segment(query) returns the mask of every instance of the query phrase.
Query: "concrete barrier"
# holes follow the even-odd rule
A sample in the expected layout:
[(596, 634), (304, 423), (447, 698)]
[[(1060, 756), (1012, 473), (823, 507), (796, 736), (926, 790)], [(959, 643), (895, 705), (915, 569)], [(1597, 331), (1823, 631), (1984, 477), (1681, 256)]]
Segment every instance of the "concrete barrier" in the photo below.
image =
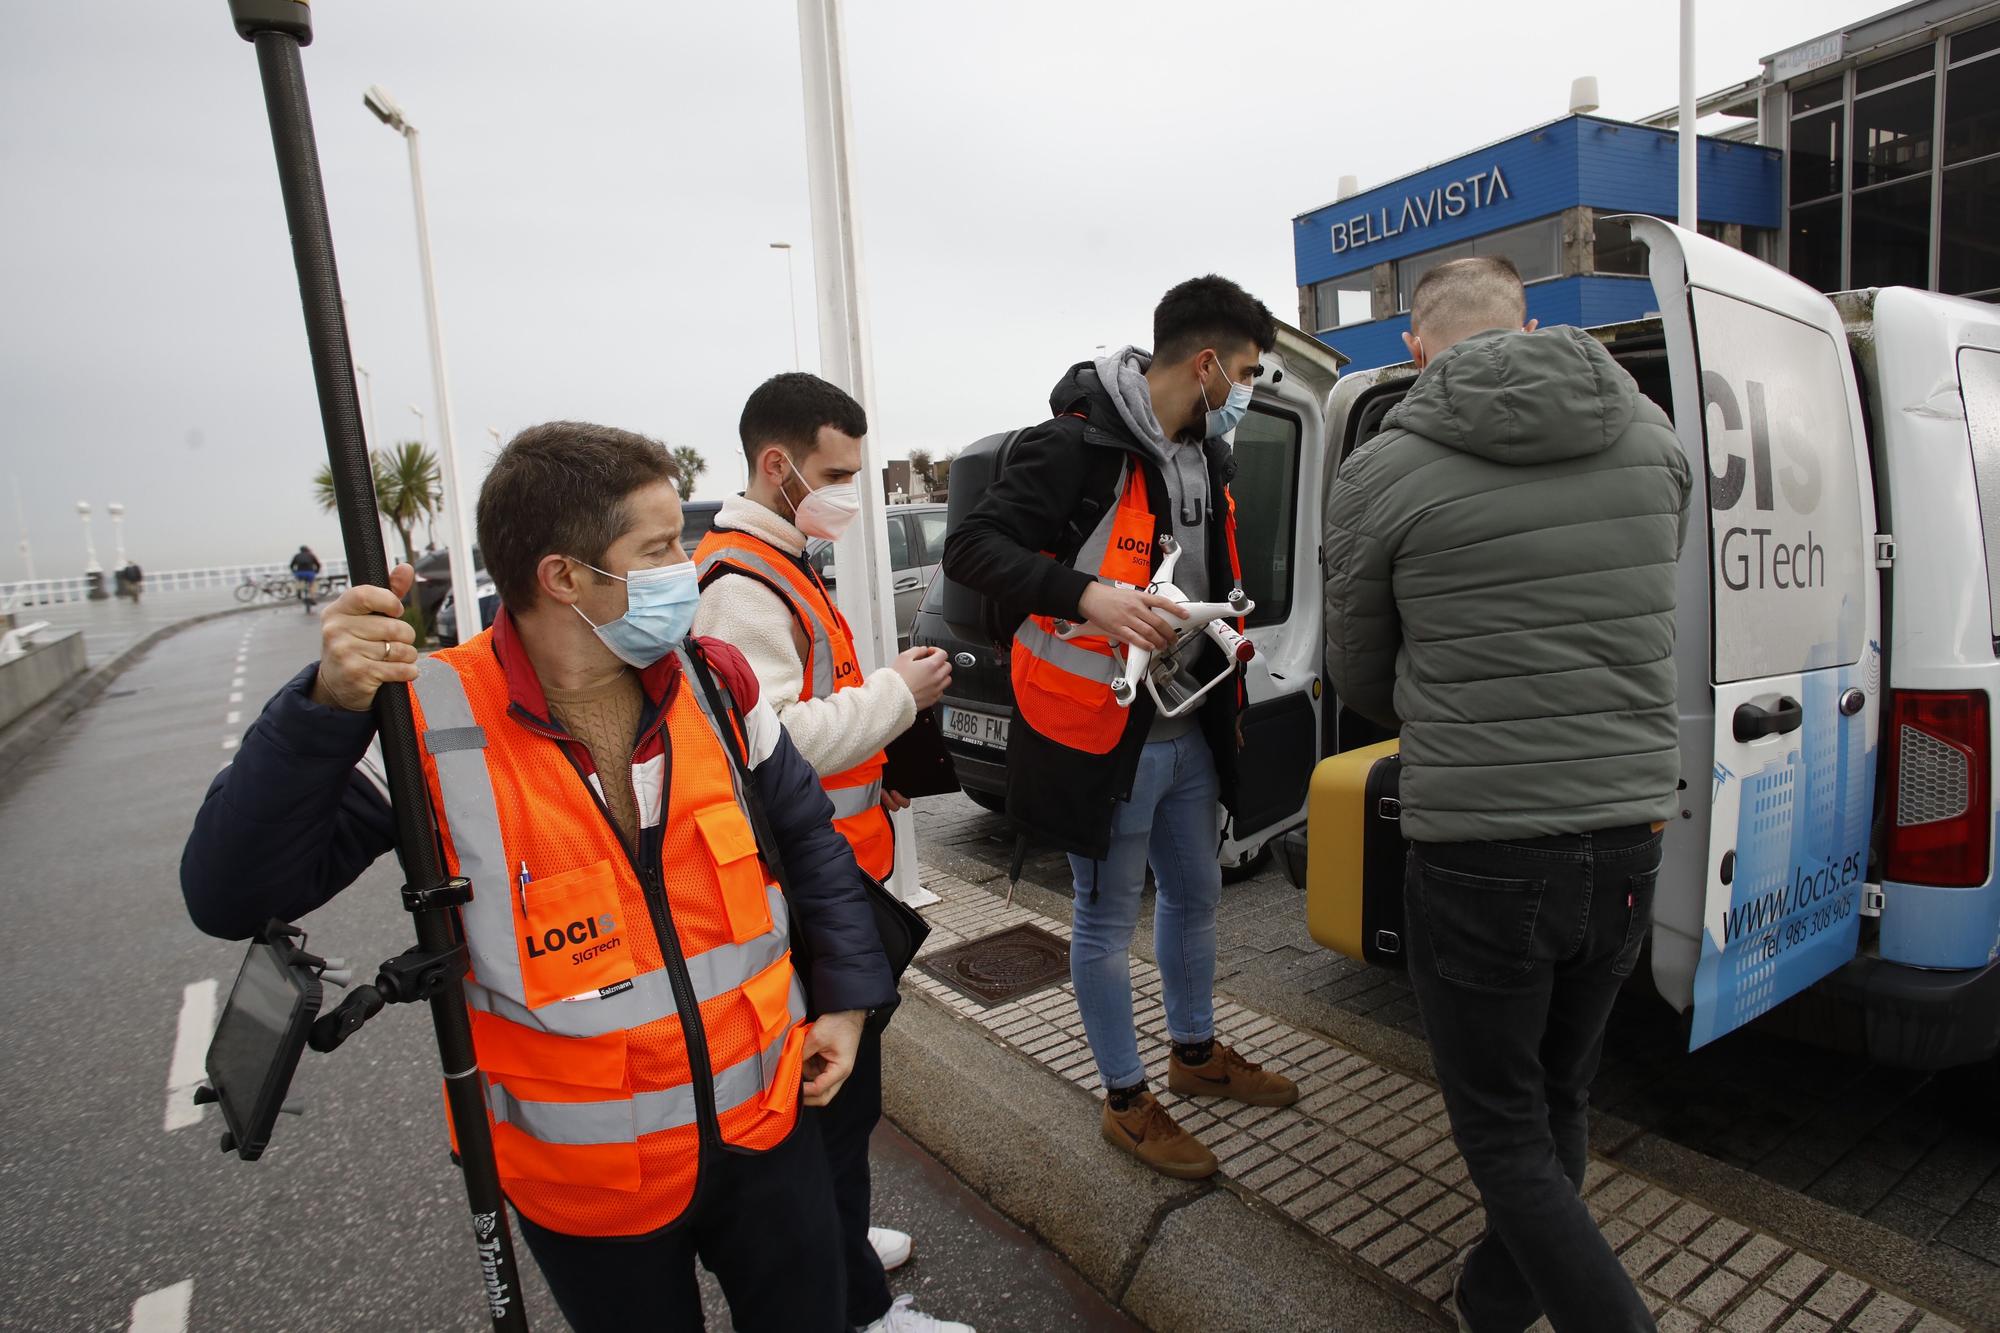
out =
[(86, 658), (83, 634), (71, 631), (36, 641), (23, 656), (0, 662), (0, 730), (5, 728), (56, 693), (86, 669)]

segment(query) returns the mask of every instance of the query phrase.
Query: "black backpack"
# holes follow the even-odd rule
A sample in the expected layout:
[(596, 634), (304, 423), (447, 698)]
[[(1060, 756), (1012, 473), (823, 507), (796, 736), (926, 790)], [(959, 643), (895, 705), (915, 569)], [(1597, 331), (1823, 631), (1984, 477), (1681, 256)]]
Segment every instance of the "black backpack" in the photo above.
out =
[[(947, 511), (947, 532), (953, 531), (972, 512), (996, 480), (1023, 428), (982, 437), (953, 457)], [(962, 638), (983, 638), (997, 645), (1008, 643), (1021, 618), (994, 600), (939, 573), (942, 617)]]

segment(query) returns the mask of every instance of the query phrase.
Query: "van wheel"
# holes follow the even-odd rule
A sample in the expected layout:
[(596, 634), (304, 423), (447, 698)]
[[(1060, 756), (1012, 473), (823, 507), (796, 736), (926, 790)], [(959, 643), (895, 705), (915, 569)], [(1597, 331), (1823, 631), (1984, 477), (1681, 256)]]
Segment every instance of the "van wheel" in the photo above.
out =
[(1252, 878), (1261, 873), (1269, 866), (1272, 856), (1271, 844), (1267, 842), (1262, 845), (1246, 860), (1234, 866), (1225, 865), (1220, 869), (1223, 884), (1236, 884)]
[(1000, 792), (991, 792), (966, 786), (963, 791), (966, 796), (983, 809), (996, 814), (1005, 814), (1005, 795)]

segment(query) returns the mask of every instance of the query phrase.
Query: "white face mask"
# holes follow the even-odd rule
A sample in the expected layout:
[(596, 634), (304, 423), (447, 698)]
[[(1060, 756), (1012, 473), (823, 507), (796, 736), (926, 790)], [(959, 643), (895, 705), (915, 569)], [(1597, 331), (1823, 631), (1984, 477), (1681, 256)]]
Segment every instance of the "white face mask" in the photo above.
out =
[(794, 506), (794, 523), (808, 537), (836, 540), (849, 528), (859, 512), (858, 484), (850, 482), (814, 489), (807, 483), (786, 454), (788, 466), (808, 491), (806, 497)]

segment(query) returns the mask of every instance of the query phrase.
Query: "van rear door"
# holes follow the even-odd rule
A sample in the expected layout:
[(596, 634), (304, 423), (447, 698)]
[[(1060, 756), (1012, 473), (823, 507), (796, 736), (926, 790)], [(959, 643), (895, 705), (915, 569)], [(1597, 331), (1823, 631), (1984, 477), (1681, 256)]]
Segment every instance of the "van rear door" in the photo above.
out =
[(1245, 629), (1257, 652), (1244, 668), (1236, 805), (1224, 832), (1223, 862), (1232, 865), (1249, 856), (1275, 833), (1302, 819), (1316, 750), (1321, 628), (1317, 485), (1325, 443), (1324, 406), (1333, 389), (1343, 356), (1301, 332), (1281, 323), (1276, 348), (1263, 358), (1264, 373), (1256, 382), (1252, 406), (1232, 437), (1235, 476), (1230, 484), (1243, 586), (1256, 603)]
[(1840, 966), (1855, 955), (1869, 841), (1881, 671), (1875, 509), (1864, 422), (1842, 322), (1830, 301), (1795, 279), (1734, 249), (1650, 218), (1633, 218), (1633, 233), (1644, 241), (1667, 342), (1677, 427), (1698, 480), (1680, 576), (1679, 647), (1684, 817), (1671, 828), (1655, 906), (1653, 969), (1660, 994), (1692, 1014), (1690, 1049), (1733, 1031)]

